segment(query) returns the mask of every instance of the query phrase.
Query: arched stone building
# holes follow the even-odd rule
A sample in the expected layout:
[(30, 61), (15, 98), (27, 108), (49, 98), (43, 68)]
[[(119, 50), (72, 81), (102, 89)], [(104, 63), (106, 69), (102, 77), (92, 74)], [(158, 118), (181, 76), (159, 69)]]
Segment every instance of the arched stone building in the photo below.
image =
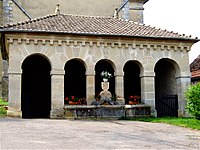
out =
[(100, 85), (99, 73), (103, 70), (108, 70), (114, 76), (110, 82), (110, 90), (112, 94), (116, 94), (117, 98), (126, 98), (131, 95), (141, 95), (142, 102), (151, 106), (152, 115), (156, 115), (156, 99), (169, 94), (178, 94), (178, 116), (185, 116), (185, 102), (184, 93), (190, 82), (190, 74), (188, 53), (192, 45), (199, 40), (187, 36), (162, 30), (125, 20), (109, 17), (91, 17), (59, 14), (51, 15), (11, 25), (7, 25), (1, 28), (1, 32), (5, 47), (3, 50), (3, 57), (9, 59), (9, 106), (8, 115), (26, 117), (31, 116), (38, 117), (38, 111), (44, 111), (42, 115), (53, 115), (61, 113), (64, 105), (64, 97), (71, 94), (87, 98), (89, 105), (94, 99), (94, 95), (100, 91), (99, 85)]

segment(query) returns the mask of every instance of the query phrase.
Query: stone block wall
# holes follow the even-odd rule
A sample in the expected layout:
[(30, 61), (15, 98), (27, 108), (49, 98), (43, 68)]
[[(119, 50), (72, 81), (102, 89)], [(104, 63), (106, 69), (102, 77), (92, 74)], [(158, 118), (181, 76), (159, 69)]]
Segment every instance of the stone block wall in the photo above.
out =
[[(16, 0), (17, 3), (33, 18), (44, 16), (51, 14), (53, 14), (55, 10), (56, 4), (60, 4), (60, 7), (61, 13), (68, 14), (73, 14), (91, 16), (111, 16), (114, 14), (115, 8), (119, 8), (126, 1), (124, 0), (103, 0), (99, 1), (89, 0), (68, 0), (66, 3), (66, 0), (33, 0), (35, 1), (29, 0)], [(17, 5), (10, 0), (2, 0), (0, 6), (2, 10), (2, 20), (3, 24), (11, 23), (14, 22), (14, 23), (26, 20), (28, 20), (28, 17), (19, 9)], [(135, 22), (138, 22), (143, 23), (143, 10), (144, 10), (143, 6), (144, 0), (129, 0), (129, 1), (124, 7), (120, 13), (120, 17), (127, 20), (131, 20)]]

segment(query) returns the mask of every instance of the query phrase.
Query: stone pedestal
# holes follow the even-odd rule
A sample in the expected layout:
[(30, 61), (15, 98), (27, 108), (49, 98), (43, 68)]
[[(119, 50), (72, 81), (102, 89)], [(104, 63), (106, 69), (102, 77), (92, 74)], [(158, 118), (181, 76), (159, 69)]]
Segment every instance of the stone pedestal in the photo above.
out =
[(101, 100), (111, 100), (112, 94), (108, 91), (109, 87), (109, 82), (101, 82), (101, 86), (103, 90), (100, 94), (101, 98)]

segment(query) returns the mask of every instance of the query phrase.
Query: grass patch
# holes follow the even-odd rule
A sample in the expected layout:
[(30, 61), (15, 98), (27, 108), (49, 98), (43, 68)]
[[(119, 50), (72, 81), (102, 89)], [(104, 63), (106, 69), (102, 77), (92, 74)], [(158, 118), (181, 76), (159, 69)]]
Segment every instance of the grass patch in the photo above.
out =
[(159, 123), (165, 123), (178, 126), (183, 127), (194, 129), (200, 130), (200, 120), (199, 120), (192, 118), (176, 118), (166, 117), (160, 118), (156, 118), (150, 117), (152, 118), (130, 118), (132, 119), (128, 118), (121, 118), (124, 120), (140, 121), (146, 122)]
[(4, 108), (3, 106), (7, 106), (8, 104), (9, 103), (1, 99), (0, 100), (0, 117), (5, 117), (7, 113), (7, 112)]

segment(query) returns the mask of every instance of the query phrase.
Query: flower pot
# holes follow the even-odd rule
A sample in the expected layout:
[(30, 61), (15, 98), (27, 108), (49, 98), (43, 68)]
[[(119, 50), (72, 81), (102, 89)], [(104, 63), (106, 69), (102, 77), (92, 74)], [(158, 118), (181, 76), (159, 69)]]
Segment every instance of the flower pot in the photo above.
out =
[(129, 101), (130, 106), (131, 105), (135, 105), (140, 103), (139, 102), (131, 101)]
[(105, 82), (108, 82), (108, 79), (107, 78), (103, 78), (104, 83)]
[(81, 103), (79, 102), (69, 101), (69, 105), (79, 105)]

